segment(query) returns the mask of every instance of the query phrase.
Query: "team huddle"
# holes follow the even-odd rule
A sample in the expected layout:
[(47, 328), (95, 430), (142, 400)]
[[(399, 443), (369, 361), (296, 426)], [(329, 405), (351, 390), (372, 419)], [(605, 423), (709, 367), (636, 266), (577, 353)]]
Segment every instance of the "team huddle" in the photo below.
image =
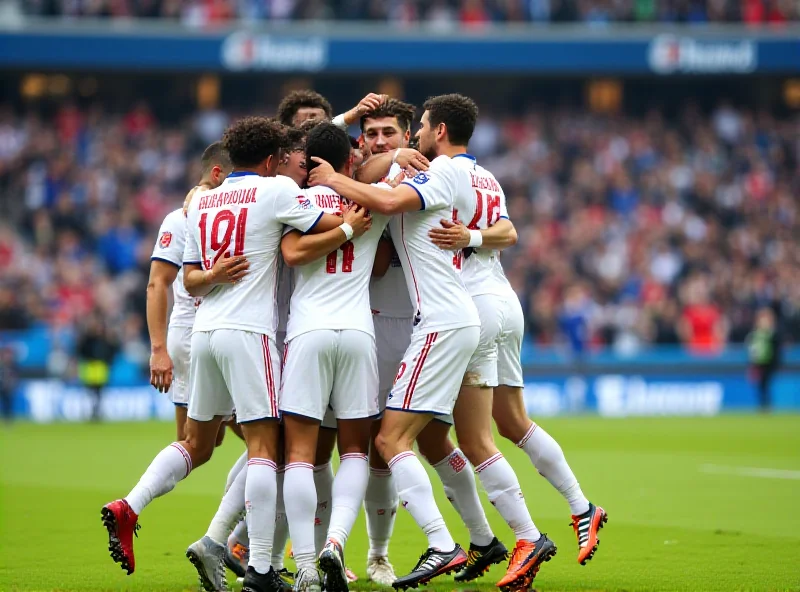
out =
[[(185, 552), (207, 592), (227, 590), (226, 566), (243, 579), (243, 591), (345, 592), (357, 576), (346, 566), (344, 550), (361, 507), (365, 507), (369, 546), (366, 575), (375, 585), (406, 589), (453, 572), (457, 582), (473, 581), (494, 565), (508, 560), (507, 572), (497, 585), (505, 591), (527, 590), (542, 564), (556, 554), (556, 546), (532, 521), (514, 470), (495, 445), (492, 426), (526, 453), (536, 469), (563, 495), (570, 507), (581, 565), (593, 557), (607, 513), (587, 500), (556, 441), (526, 416), (520, 355), (524, 321), (520, 303), (502, 269), (499, 252), (518, 241), (499, 182), (466, 151), (479, 114), (470, 98), (455, 94), (434, 97), (425, 102), (414, 149), (409, 147), (416, 107), (382, 95), (368, 94), (356, 107), (335, 118), (326, 99), (311, 91), (295, 91), (280, 104), (277, 118), (251, 117), (237, 121), (202, 156), (203, 177), (183, 204), (164, 219), (152, 256), (147, 311), (152, 350), (151, 383), (170, 395), (176, 408), (177, 440), (159, 452), (128, 496), (102, 507), (112, 558), (130, 574), (135, 568), (133, 540), (142, 510), (208, 460), (229, 426), (247, 446), (229, 473), (225, 493), (206, 533)], [(397, 511), (401, 503), (425, 534), (429, 544), (411, 573), (397, 577), (387, 555)], [(467, 551), (454, 541), (435, 502), (432, 484), (414, 448), (435, 470), (471, 538)], [(493, 534), (477, 494), (475, 473), (492, 504), (516, 534), (512, 553)], [(284, 568), (284, 554), (290, 538), (296, 573)], [(352, 139), (345, 130), (360, 123), (361, 137)], [(330, 462), (335, 447), (340, 455), (335, 476)], [(167, 322), (169, 286), (175, 303)], [(454, 427), (459, 447), (449, 437)]]

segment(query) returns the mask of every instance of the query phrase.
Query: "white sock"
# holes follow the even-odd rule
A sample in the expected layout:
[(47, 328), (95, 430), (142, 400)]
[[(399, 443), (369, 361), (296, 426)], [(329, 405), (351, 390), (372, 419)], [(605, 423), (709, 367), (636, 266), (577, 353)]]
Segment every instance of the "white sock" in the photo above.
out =
[(538, 472), (548, 480), (554, 488), (562, 494), (568, 502), (573, 515), (581, 515), (589, 510), (589, 501), (584, 495), (576, 478), (567, 462), (560, 446), (543, 428), (532, 423), (527, 433), (517, 445), (527, 453)]
[(387, 469), (377, 469), (371, 468), (364, 503), (369, 543), (369, 550), (368, 557), (388, 557), (389, 542), (392, 534), (399, 501), (396, 487), (391, 472)]
[(293, 549), (295, 562), (298, 569), (305, 568), (313, 568), (317, 557), (315, 550), (315, 510), (317, 506), (316, 490), (314, 484), (313, 464), (308, 463), (297, 462), (287, 464), (284, 477), (284, 502)]
[(462, 519), (469, 531), (471, 543), (480, 546), (486, 546), (492, 542), (494, 535), (490, 527), (480, 501), (473, 472), (466, 458), (460, 449), (456, 449), (452, 454), (433, 466), (442, 481), (446, 495)]
[(276, 465), (274, 461), (261, 458), (251, 458), (247, 464), (247, 474), (245, 488), (245, 503), (247, 514), (247, 524), (250, 541), (248, 566), (252, 567), (259, 573), (264, 574), (269, 571), (272, 552), (277, 492), (276, 475)]
[(494, 455), (476, 467), (476, 471), (487, 494), (488, 498), (515, 533), (517, 540), (535, 541), (539, 539), (540, 533), (534, 524), (526, 505), (517, 477), (507, 460), (499, 452)]
[(330, 462), (323, 465), (318, 465), (314, 467), (313, 477), (317, 498), (315, 517), (315, 549), (317, 556), (327, 541), (327, 534), (330, 526), (332, 507), (332, 494), (334, 479), (333, 469)]
[(141, 514), (142, 510), (154, 499), (167, 493), (173, 489), (177, 483), (186, 477), (191, 472), (192, 464), (190, 454), (177, 442), (169, 445), (156, 456), (138, 482), (125, 499), (137, 515)]
[(285, 467), (279, 467), (277, 474), (278, 494), (276, 508), (276, 519), (272, 558), (272, 566), (277, 572), (284, 568), (284, 558), (286, 546), (289, 536), (288, 523), (286, 517), (283, 489), (284, 485)]
[(333, 483), (332, 500), (332, 510), (327, 537), (336, 541), (344, 548), (365, 497), (369, 475), (369, 469), (368, 458), (366, 454), (350, 453), (340, 456), (340, 464)]
[(232, 467), (229, 472), (226, 481), (225, 488), (225, 492), (227, 492), (233, 483), (237, 476), (246, 466), (248, 459), (248, 454), (246, 450), (237, 460)]
[(398, 494), (402, 504), (409, 512), (428, 538), (428, 546), (447, 552), (454, 549), (455, 543), (446, 527), (444, 520), (436, 505), (431, 484), (424, 467), (414, 453), (410, 451), (405, 451), (397, 455), (390, 460), (388, 465), (394, 476), (398, 489)]
[(242, 519), (237, 523), (228, 539), (229, 544), (232, 546), (237, 543), (249, 548), (249, 536), (248, 536), (246, 519)]
[(210, 524), (206, 535), (219, 544), (225, 544), (234, 527), (245, 511), (245, 487), (247, 475), (247, 465), (245, 464), (223, 497), (217, 511)]

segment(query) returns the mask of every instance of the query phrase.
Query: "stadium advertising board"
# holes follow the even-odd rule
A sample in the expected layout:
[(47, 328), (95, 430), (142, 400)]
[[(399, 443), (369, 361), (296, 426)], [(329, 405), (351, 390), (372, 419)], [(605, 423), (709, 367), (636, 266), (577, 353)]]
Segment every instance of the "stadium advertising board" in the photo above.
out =
[[(755, 387), (744, 375), (674, 376), (644, 376), (604, 374), (588, 377), (566, 375), (539, 379), (527, 376), (524, 394), (527, 411), (533, 417), (542, 417), (583, 413), (595, 413), (605, 417), (650, 416), (712, 416), (727, 411), (750, 411), (756, 407)], [(15, 400), (15, 412), (39, 424), (57, 421), (86, 421), (92, 416), (92, 400), (82, 387), (66, 385), (57, 380), (32, 380), (24, 383)], [(148, 385), (106, 388), (101, 407), (101, 416), (109, 421), (171, 420), (174, 416), (173, 406), (166, 397)], [(773, 385), (774, 408), (781, 410), (800, 410), (800, 372), (786, 372), (778, 375)]]
[(21, 67), (134, 70), (250, 72), (268, 71), (283, 72), (443, 73), (474, 73), (583, 74), (588, 73), (674, 75), (745, 75), (753, 73), (800, 73), (800, 35), (791, 30), (761, 34), (737, 27), (712, 34), (697, 29), (685, 34), (666, 33), (663, 29), (648, 30), (611, 28), (601, 31), (550, 28), (544, 33), (540, 30), (488, 33), (480, 35), (407, 33), (399, 37), (398, 32), (376, 26), (365, 32), (332, 25), (322, 30), (294, 30), (291, 26), (265, 30), (231, 30), (206, 34), (179, 28), (153, 31), (145, 25), (111, 31), (64, 25), (31, 29), (4, 28), (0, 23), (0, 66)]

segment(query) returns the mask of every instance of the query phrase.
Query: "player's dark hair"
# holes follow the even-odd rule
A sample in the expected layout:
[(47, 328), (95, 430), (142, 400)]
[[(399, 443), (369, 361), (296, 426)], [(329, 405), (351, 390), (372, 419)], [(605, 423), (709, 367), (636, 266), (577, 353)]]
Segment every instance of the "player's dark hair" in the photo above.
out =
[(431, 127), (435, 127), (442, 123), (446, 125), (449, 140), (452, 145), (467, 145), (474, 131), (478, 115), (478, 108), (475, 102), (468, 97), (458, 94), (448, 94), (429, 98), (423, 105), (423, 109), (429, 112), (429, 119)]
[(300, 108), (320, 108), (324, 110), (327, 118), (331, 119), (333, 111), (331, 105), (325, 97), (318, 93), (308, 89), (291, 91), (280, 103), (277, 112), (277, 117), (282, 124), (292, 126), (294, 118)]
[(394, 117), (403, 132), (405, 132), (409, 130), (416, 114), (416, 108), (413, 104), (406, 103), (394, 98), (389, 98), (378, 108), (362, 116), (360, 120), (361, 130), (363, 133), (366, 119), (375, 119), (387, 117)]
[(286, 128), (286, 136), (285, 149), (290, 152), (297, 151), (305, 151), (305, 146), (306, 132), (299, 128)]
[(286, 137), (285, 128), (275, 120), (263, 117), (255, 116), (241, 119), (230, 125), (223, 135), (222, 146), (227, 152), (234, 167), (237, 168), (257, 166), (271, 156), (277, 155), (280, 149), (286, 145)]
[(323, 123), (326, 123), (326, 121), (321, 119), (307, 119), (302, 122), (295, 128), (301, 131), (306, 137), (309, 132), (317, 126)]
[(221, 141), (217, 141), (209, 145), (204, 151), (201, 157), (201, 165), (203, 173), (204, 174), (208, 173), (215, 165), (217, 165), (224, 169), (229, 170), (232, 165), (228, 154), (224, 149)]
[(342, 169), (349, 159), (351, 151), (351, 145), (349, 137), (345, 132), (333, 124), (325, 122), (315, 127), (309, 133), (306, 140), (306, 159), (308, 170), (311, 170), (318, 165), (310, 159), (315, 156), (325, 160), (338, 172)]

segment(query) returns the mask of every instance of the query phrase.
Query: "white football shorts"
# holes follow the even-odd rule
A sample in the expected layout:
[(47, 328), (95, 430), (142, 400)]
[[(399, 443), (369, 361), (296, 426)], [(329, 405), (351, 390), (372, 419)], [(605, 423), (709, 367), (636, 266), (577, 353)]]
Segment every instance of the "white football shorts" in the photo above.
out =
[(397, 410), (445, 415), (451, 414), (469, 362), (478, 346), (480, 335), (480, 328), (475, 326), (428, 333), (413, 332), (409, 346), (398, 369), (396, 379), (388, 399), (387, 408)]
[(506, 311), (502, 336), (498, 343), (498, 353), (497, 375), (498, 385), (524, 388), (523, 375), (521, 361), (521, 351), (524, 332), (524, 314), (517, 295), (512, 292), (504, 299), (504, 307)]
[(172, 403), (178, 406), (187, 406), (189, 401), (189, 387), (190, 357), (192, 327), (169, 327), (167, 334), (167, 352), (173, 364), (173, 380), (168, 395)]
[(378, 400), (381, 413), (385, 409), (389, 393), (391, 390), (406, 351), (409, 346), (413, 329), (413, 318), (398, 318), (373, 315), (373, 320), (375, 333), (379, 383), (379, 393)]
[(230, 416), (235, 410), (238, 424), (263, 419), (277, 419), (279, 415), (280, 356), (274, 341), (264, 334), (232, 329), (218, 329), (206, 332), (196, 332), (192, 334), (190, 380), (192, 396), (189, 403), (188, 416), (197, 421), (209, 421), (215, 416)]
[(281, 411), (322, 421), (329, 406), (333, 409), (336, 418), (341, 420), (370, 418), (378, 415), (378, 376), (374, 337), (358, 330), (337, 330), (319, 329), (298, 335), (286, 343), (284, 351), (284, 368), (281, 391)]

